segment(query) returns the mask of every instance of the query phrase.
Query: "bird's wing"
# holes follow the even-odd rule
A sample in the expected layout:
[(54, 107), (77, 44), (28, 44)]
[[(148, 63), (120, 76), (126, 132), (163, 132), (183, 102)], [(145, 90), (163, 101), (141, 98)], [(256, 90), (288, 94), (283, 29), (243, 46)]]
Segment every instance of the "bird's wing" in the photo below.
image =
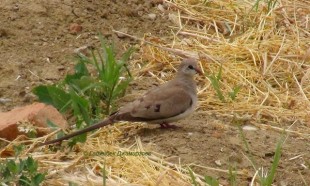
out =
[(165, 119), (173, 117), (183, 113), (192, 106), (193, 102), (192, 97), (189, 92), (185, 91), (184, 89), (179, 86), (175, 86), (168, 88), (161, 88), (155, 89), (147, 93), (139, 99), (121, 109), (118, 115), (121, 116), (118, 120), (137, 121), (148, 121)]

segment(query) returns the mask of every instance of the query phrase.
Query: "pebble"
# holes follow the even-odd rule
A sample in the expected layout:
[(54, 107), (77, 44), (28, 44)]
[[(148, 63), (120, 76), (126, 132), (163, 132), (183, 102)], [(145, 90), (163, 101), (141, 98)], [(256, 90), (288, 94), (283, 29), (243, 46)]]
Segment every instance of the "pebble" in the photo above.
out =
[(157, 6), (158, 8), (161, 12), (165, 12), (165, 9), (163, 5), (161, 4), (160, 4)]
[(152, 13), (147, 15), (149, 16), (148, 17), (149, 19), (154, 21), (156, 18), (156, 14)]
[[(124, 38), (127, 36), (121, 33), (116, 33), (116, 35), (120, 38)], [(121, 29), (118, 31), (125, 33), (129, 32), (128, 31), (128, 27), (127, 29), (126, 27)]]
[(216, 165), (221, 166), (222, 166), (222, 164), (220, 160), (216, 160), (215, 163)]
[(255, 126), (247, 125), (246, 125), (242, 127), (244, 129), (242, 130), (250, 131), (254, 131), (258, 130)]
[(82, 31), (82, 26), (81, 25), (76, 23), (71, 23), (73, 24), (70, 24), (69, 28), (69, 32), (72, 34), (76, 34)]
[(13, 101), (12, 100), (8, 98), (0, 98), (0, 103), (4, 104), (5, 103)]

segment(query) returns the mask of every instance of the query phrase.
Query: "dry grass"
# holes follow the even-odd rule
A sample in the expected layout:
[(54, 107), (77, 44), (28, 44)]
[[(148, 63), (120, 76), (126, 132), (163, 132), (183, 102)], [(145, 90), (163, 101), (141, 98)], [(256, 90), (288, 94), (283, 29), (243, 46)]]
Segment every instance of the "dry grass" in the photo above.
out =
[[(219, 2), (211, 1), (205, 5), (201, 1), (190, 0), (186, 1), (172, 1), (168, 3), (175, 12), (169, 16), (178, 26), (174, 28), (174, 41), (164, 47), (179, 49), (198, 57), (206, 73), (217, 73), (222, 65), (222, 92), (228, 93), (236, 86), (241, 86), (241, 90), (237, 96), (236, 101), (223, 104), (215, 95), (214, 91), (206, 78), (200, 79), (200, 109), (211, 112), (235, 115), (240, 118), (245, 117), (259, 123), (273, 124), (277, 127), (286, 126), (298, 121), (298, 126), (297, 130), (305, 132), (309, 128), (310, 90), (309, 82), (310, 78), (310, 23), (309, 19), (310, 11), (310, 2), (281, 0), (268, 13), (266, 4), (262, 1), (257, 11), (252, 8), (255, 2), (241, 1), (227, 1)], [(171, 59), (164, 54), (152, 48), (146, 47), (144, 54), (149, 56), (143, 56), (150, 61), (164, 61), (168, 63)]]
[[(165, 2), (169, 10), (169, 17), (175, 24), (171, 27), (173, 32), (173, 41), (165, 41), (158, 38), (143, 38), (154, 45), (142, 45), (140, 61), (134, 61), (132, 69), (136, 69), (134, 73), (137, 77), (144, 76), (153, 76), (162, 82), (170, 79), (177, 64), (176, 57), (171, 52), (181, 55), (198, 57), (205, 72), (209, 74), (218, 72), (221, 65), (223, 69), (221, 85), (224, 93), (230, 92), (235, 86), (240, 85), (241, 89), (235, 101), (221, 102), (216, 96), (207, 77), (199, 77), (200, 111), (233, 116), (242, 119), (248, 120), (257, 126), (278, 130), (294, 125), (290, 128), (291, 132), (308, 138), (310, 133), (309, 127), (310, 93), (310, 3), (306, 0), (279, 0), (275, 7), (268, 11), (267, 5), (261, 2), (257, 11), (252, 8), (255, 2), (243, 0), (227, 1), (209, 1), (204, 5), (203, 1), (193, 0), (177, 0)], [(123, 148), (122, 134), (133, 127), (128, 123), (124, 125), (111, 126), (101, 129), (91, 135), (85, 144), (79, 144), (73, 150), (65, 149), (61, 152), (53, 152), (46, 148), (37, 149), (30, 147), (28, 155), (31, 153), (34, 158), (40, 162), (40, 166), (43, 171), (48, 171), (46, 185), (62, 185), (72, 181), (84, 185), (102, 185), (102, 169), (105, 165), (108, 178), (107, 185), (190, 185), (191, 181), (187, 171), (183, 169), (181, 165), (174, 165), (164, 161), (164, 156), (154, 152), (149, 156), (84, 156), (88, 152), (149, 151), (142, 146), (139, 137), (130, 148)], [(144, 61), (149, 61), (145, 65)]]

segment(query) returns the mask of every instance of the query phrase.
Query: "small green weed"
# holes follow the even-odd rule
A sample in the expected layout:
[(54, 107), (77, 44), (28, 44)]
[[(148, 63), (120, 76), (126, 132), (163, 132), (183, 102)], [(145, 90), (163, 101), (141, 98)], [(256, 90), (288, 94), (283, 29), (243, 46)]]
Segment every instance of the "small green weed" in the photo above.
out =
[[(213, 186), (219, 186), (219, 182), (216, 178), (209, 176), (205, 176), (204, 178), (204, 182), (208, 185)], [(196, 180), (196, 178), (192, 170), (188, 167), (188, 171), (191, 178), (192, 184), (192, 185), (197, 186), (199, 185)]]
[(229, 169), (229, 178), (230, 186), (237, 186), (238, 185), (237, 182), (237, 175), (235, 169), (235, 168), (230, 166)]
[(265, 174), (264, 173), (261, 169), (260, 177), (260, 181), (262, 186), (271, 186), (275, 177), (276, 171), (280, 161), (281, 156), (281, 152), (285, 137), (283, 135), (282, 137), (278, 143), (277, 144), (273, 160), (273, 162), (270, 168), (270, 172)]
[(106, 174), (105, 163), (102, 169), (103, 179), (103, 186), (106, 186), (106, 182), (107, 176), (106, 177), (107, 172)]
[[(278, 2), (278, 0), (264, 0), (265, 2), (267, 5), (267, 12), (269, 12), (275, 7)], [(260, 5), (261, 1), (264, 1), (262, 0), (256, 0), (256, 1), (252, 8), (251, 9), (251, 10), (255, 9), (255, 11), (258, 11), (259, 3)]]
[(188, 171), (192, 181), (192, 185), (197, 186), (198, 186), (198, 184), (196, 180), (195, 176), (193, 172), (190, 168), (191, 167), (188, 167)]
[[(211, 82), (212, 86), (216, 92), (217, 97), (223, 102), (226, 102), (226, 99), (222, 90), (221, 89), (220, 82), (222, 78), (222, 66), (221, 66), (218, 73), (216, 74), (212, 73), (212, 74), (207, 76)], [(235, 100), (236, 97), (240, 90), (241, 86), (236, 86), (235, 88), (234, 86), (232, 92), (228, 92), (228, 96), (229, 96), (231, 100)]]
[[(85, 122), (88, 126), (95, 121), (102, 113), (107, 115), (114, 111), (116, 99), (123, 96), (128, 85), (132, 78), (131, 74), (126, 64), (134, 50), (130, 48), (122, 55), (120, 60), (116, 60), (116, 55), (114, 51), (113, 45), (107, 45), (100, 35), (101, 47), (98, 49), (91, 49), (91, 58), (79, 53), (76, 59), (77, 63), (74, 68), (75, 70), (74, 74), (67, 75), (64, 80), (59, 83), (52, 85), (42, 85), (34, 88), (33, 92), (38, 98), (42, 102), (53, 105), (56, 108), (61, 112), (66, 113), (71, 112), (76, 119), (76, 125), (78, 129), (81, 128), (82, 123)], [(81, 142), (86, 141), (86, 135), (82, 135), (75, 138), (77, 140)], [(95, 69), (95, 73), (90, 73), (90, 69)]]
[(205, 176), (205, 180), (204, 178), (205, 183), (211, 186), (219, 186), (219, 182), (216, 178), (209, 176)]
[(25, 186), (37, 186), (44, 181), (46, 173), (39, 173), (38, 170), (38, 162), (33, 159), (32, 157), (28, 157), (28, 158), (24, 160), (22, 159), (17, 160), (17, 158), (22, 151), (23, 150), (23, 146), (16, 146), (14, 147), (15, 153), (15, 158), (13, 161), (12, 159), (8, 160), (8, 159), (0, 163), (0, 183), (8, 185), (10, 184), (14, 184), (18, 183), (18, 185)]
[(241, 136), (243, 142), (244, 142), (247, 153), (247, 155), (253, 166), (256, 171), (258, 171), (258, 173), (260, 180), (260, 185), (263, 186), (271, 186), (275, 177), (275, 176), (277, 169), (280, 160), (282, 147), (284, 143), (286, 137), (287, 136), (283, 134), (281, 138), (277, 144), (274, 157), (273, 160), (273, 162), (270, 168), (270, 172), (265, 172), (263, 168), (258, 168), (256, 163), (250, 150), (249, 146), (247, 142), (244, 134), (241, 127), (239, 126), (238, 126)]

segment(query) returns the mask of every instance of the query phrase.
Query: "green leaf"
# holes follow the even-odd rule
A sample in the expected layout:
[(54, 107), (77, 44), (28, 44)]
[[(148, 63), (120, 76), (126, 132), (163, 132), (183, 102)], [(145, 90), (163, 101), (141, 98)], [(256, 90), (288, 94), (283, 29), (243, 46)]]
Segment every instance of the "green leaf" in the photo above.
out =
[(218, 76), (216, 76), (213, 74), (208, 77), (210, 79), (212, 86), (215, 90), (218, 97), (222, 102), (225, 102), (225, 98), (223, 94), (221, 89), (220, 88), (219, 81), (218, 77), (221, 76), (221, 73), (219, 73)]
[(33, 93), (38, 96), (39, 100), (44, 103), (53, 105), (56, 108), (62, 112), (68, 110), (68, 104), (67, 104), (70, 100), (70, 95), (63, 90), (55, 86), (47, 85), (49, 86), (40, 85), (42, 86), (38, 86), (33, 89)]
[(4, 172), (1, 172), (2, 177), (6, 180), (8, 180), (12, 179), (12, 175), (13, 176), (11, 172), (10, 171), (7, 166), (6, 166), (3, 171)]
[(19, 159), (19, 172), (21, 172), (25, 170), (26, 169), (27, 169), (26, 165), (26, 161), (25, 161), (21, 159)]
[(79, 185), (70, 181), (69, 184), (69, 186), (77, 186)]
[[(59, 128), (59, 127), (52, 122), (53, 121), (47, 120), (47, 124), (51, 129), (55, 130)], [(63, 136), (64, 136), (64, 132), (63, 131), (59, 131), (57, 134), (57, 138), (59, 138)]]
[(83, 120), (88, 124), (90, 124), (91, 120), (89, 114), (89, 103), (85, 98), (81, 97), (78, 95), (72, 90), (70, 90), (70, 93), (72, 101), (72, 106), (74, 113), (74, 115), (78, 115), (82, 116)]
[(23, 150), (25, 146), (23, 145), (16, 145), (18, 146), (14, 145), (13, 147), (14, 151), (14, 154), (15, 158), (19, 156)]
[(70, 82), (69, 86), (73, 88), (77, 93), (83, 93), (86, 91), (84, 91), (85, 89), (90, 87), (91, 85), (95, 83), (95, 80), (91, 77), (87, 76), (83, 76), (79, 79), (72, 79)]
[(105, 164), (104, 164), (102, 169), (103, 179), (103, 186), (106, 186), (106, 182), (107, 176), (106, 175), (107, 173), (105, 168)]
[(267, 177), (266, 180), (266, 184), (264, 185), (270, 186), (272, 185), (275, 175), (277, 168), (278, 167), (281, 156), (282, 147), (284, 142), (285, 137), (283, 135), (281, 139), (278, 143), (276, 147), (275, 154), (273, 160), (273, 161), (270, 172)]
[(39, 173), (37, 174), (33, 177), (31, 181), (32, 183), (32, 185), (39, 186), (41, 182), (42, 183), (43, 182), (45, 178), (45, 174)]
[(27, 177), (25, 175), (21, 175), (19, 179), (19, 184), (22, 186), (30, 186), (31, 184), (31, 180)]
[(79, 135), (71, 139), (68, 143), (69, 146), (71, 147), (77, 143), (80, 142), (80, 143), (84, 143), (85, 142), (87, 138), (87, 134), (85, 133), (80, 135)]
[(216, 77), (219, 82), (222, 78), (222, 66), (221, 66), (218, 73)]
[(37, 161), (33, 161), (35, 160), (31, 157), (28, 157), (26, 161), (26, 163), (27, 169), (30, 174), (33, 174), (37, 172), (38, 165)]
[(205, 176), (205, 181), (204, 179), (205, 183), (206, 183), (211, 186), (219, 186), (219, 181), (216, 179), (210, 176)]
[(195, 176), (192, 170), (188, 167), (188, 170), (192, 181), (192, 185), (197, 186), (198, 186), (198, 184), (196, 180)]
[(237, 182), (237, 175), (235, 169), (235, 168), (230, 166), (229, 169), (229, 181), (231, 186), (237, 186), (238, 185)]
[(87, 57), (85, 60), (80, 60), (79, 63), (78, 62), (75, 66), (75, 74), (80, 75), (80, 77), (84, 76), (88, 76), (90, 75), (88, 70), (85, 64), (86, 61), (90, 61), (89, 60)]
[(233, 88), (233, 91), (228, 93), (231, 99), (234, 100), (235, 100), (235, 99), (241, 88), (241, 86), (237, 86)]
[(18, 166), (15, 162), (14, 160), (9, 160), (7, 163), (7, 167), (9, 171), (13, 174), (17, 174), (18, 172)]

